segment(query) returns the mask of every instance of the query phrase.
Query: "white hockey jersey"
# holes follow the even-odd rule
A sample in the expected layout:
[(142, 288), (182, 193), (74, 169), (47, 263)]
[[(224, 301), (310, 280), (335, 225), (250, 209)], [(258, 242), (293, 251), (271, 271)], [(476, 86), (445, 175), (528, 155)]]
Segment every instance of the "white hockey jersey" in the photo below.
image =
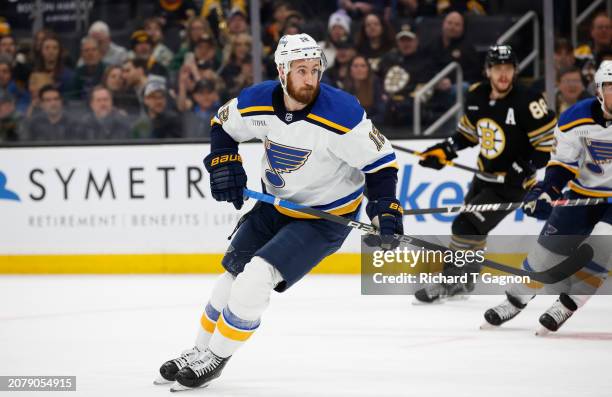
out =
[[(222, 106), (210, 123), (219, 125), (238, 143), (256, 138), (264, 142), (265, 154), (261, 161), (261, 177), (267, 192), (281, 198), (339, 215), (354, 212), (363, 199), (365, 177), (363, 173), (372, 173), (386, 167), (397, 167), (396, 157), (390, 144), (371, 122), (355, 97), (325, 84), (321, 84), (317, 99), (303, 110), (290, 112), (285, 109), (282, 89), (278, 81), (267, 81), (243, 90), (240, 95)], [(295, 217), (310, 217), (283, 208), (277, 207), (280, 212)]]
[(570, 189), (580, 194), (593, 197), (612, 197), (612, 121), (605, 121), (599, 102), (596, 98), (589, 98), (575, 104), (560, 115), (558, 124), (555, 130), (556, 145), (553, 151), (549, 165), (556, 165), (564, 167), (574, 173), (575, 177), (568, 185)]

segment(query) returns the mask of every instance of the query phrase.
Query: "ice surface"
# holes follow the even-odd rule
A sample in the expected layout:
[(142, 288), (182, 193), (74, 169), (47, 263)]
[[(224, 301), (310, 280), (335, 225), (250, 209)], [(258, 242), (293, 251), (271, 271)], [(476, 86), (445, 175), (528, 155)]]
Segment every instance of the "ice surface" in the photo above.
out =
[[(537, 297), (523, 313), (501, 330), (479, 331), (484, 310), (504, 298), (499, 296), (475, 296), (467, 300), (431, 306), (414, 306), (409, 296), (361, 296), (358, 276), (312, 276), (307, 277), (286, 293), (274, 295), (259, 330), (231, 360), (222, 376), (206, 389), (183, 392), (178, 395), (237, 396), (488, 396), (583, 397), (612, 395), (612, 297), (596, 296), (574, 315), (556, 335), (543, 338), (534, 337), (538, 317), (555, 299), (551, 296)], [(52, 396), (169, 396), (168, 386), (153, 386), (152, 382), (160, 364), (193, 344), (201, 312), (215, 277), (206, 275), (156, 276), (0, 276), (0, 375), (77, 375), (77, 392), (53, 393)], [(40, 397), (40, 393), (20, 392), (19, 396), (34, 395)]]

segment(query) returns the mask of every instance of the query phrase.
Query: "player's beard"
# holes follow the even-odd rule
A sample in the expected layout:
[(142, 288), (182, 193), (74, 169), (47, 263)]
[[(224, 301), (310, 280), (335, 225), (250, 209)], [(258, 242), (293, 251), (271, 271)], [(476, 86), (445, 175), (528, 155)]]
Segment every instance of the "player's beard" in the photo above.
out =
[(507, 83), (503, 89), (500, 86), (497, 82), (492, 79), (491, 78), (491, 83), (493, 87), (498, 94), (503, 95), (507, 94), (512, 88), (513, 84), (512, 80)]
[(319, 83), (315, 86), (306, 86), (296, 90), (292, 83), (291, 79), (287, 76), (287, 91), (290, 97), (291, 97), (298, 102), (306, 105), (311, 103), (315, 99), (319, 89)]

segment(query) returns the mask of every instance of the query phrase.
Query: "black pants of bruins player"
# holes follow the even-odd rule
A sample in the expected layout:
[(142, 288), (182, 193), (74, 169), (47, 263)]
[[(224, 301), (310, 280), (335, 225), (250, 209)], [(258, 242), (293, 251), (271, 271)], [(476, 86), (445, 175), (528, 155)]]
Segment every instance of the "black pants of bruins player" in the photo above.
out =
[[(493, 211), (491, 212), (460, 213), (452, 223), (452, 234), (450, 248), (458, 250), (469, 250), (484, 249), (488, 233), (500, 223), (511, 211)], [(480, 204), (521, 201), (526, 193), (526, 190), (519, 186), (512, 186), (507, 184), (488, 182), (474, 177), (464, 201), (465, 204)], [(446, 264), (443, 271), (444, 275), (460, 275), (466, 273), (480, 273), (480, 264), (471, 263), (459, 268), (453, 264)], [(473, 288), (473, 284), (471, 281), (465, 287), (470, 292)], [(472, 276), (467, 279), (472, 281)]]

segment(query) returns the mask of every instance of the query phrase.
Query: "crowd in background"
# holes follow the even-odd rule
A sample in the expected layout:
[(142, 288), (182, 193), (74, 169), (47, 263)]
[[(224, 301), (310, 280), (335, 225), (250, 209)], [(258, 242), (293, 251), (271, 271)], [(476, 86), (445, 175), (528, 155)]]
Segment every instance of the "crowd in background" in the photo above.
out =
[[(307, 18), (296, 5), (301, 2), (262, 1), (262, 37), (252, 38), (246, 1), (202, 0), (198, 1), (160, 0), (153, 14), (136, 23), (126, 46), (115, 42), (107, 21), (94, 21), (80, 40), (77, 52), (66, 47), (56, 32), (47, 28), (39, 30), (31, 37), (18, 37), (12, 33), (10, 20), (0, 21), (0, 141), (48, 141), (128, 139), (204, 138), (209, 135), (210, 119), (219, 106), (253, 83), (252, 45), (255, 39), (263, 43), (264, 78), (275, 79), (274, 48), (282, 35), (307, 32), (319, 40), (329, 64), (322, 81), (349, 92), (357, 97), (376, 124), (408, 129), (412, 125), (413, 93), (453, 60), (462, 66), (464, 85), (458, 86), (452, 76), (442, 79), (425, 97), (424, 122), (434, 120), (452, 104), (457, 92), (482, 79), (482, 57), (473, 43), (465, 39), (466, 16), (487, 14), (487, 1), (415, 0), (329, 1), (334, 5), (324, 17), (327, 22), (321, 31), (309, 31)], [(558, 38), (555, 44), (555, 64), (557, 83), (557, 110), (562, 111), (584, 97), (593, 94), (592, 77), (599, 62), (612, 58), (612, 24), (606, 13), (598, 13), (589, 21), (587, 42), (575, 49), (567, 39)], [(419, 37), (415, 25), (424, 17), (437, 17), (441, 20), (436, 37)], [(182, 41), (166, 40), (165, 33), (177, 29)], [(543, 80), (533, 81), (533, 89), (544, 90)]]

